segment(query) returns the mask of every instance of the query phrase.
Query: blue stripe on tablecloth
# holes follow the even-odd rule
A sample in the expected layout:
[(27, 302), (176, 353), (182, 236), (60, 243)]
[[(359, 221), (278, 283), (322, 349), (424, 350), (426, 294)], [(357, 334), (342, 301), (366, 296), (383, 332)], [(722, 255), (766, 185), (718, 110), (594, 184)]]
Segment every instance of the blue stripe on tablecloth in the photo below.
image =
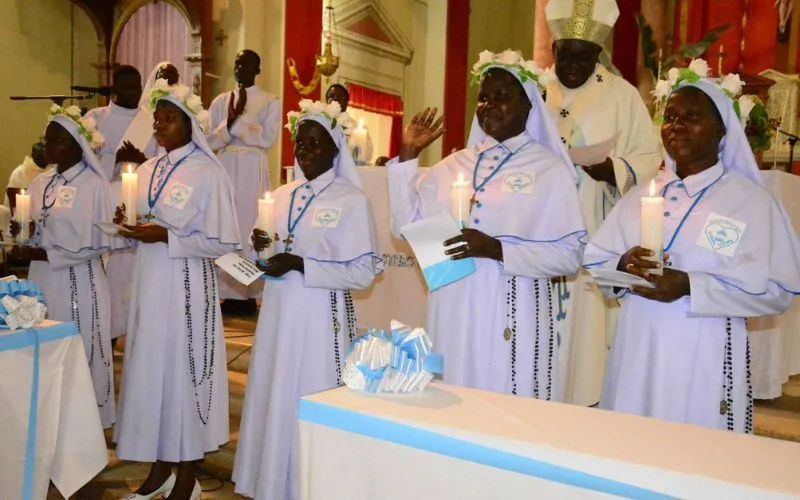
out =
[(36, 432), (38, 417), (39, 366), (40, 362), (40, 344), (46, 342), (57, 340), (76, 335), (78, 331), (74, 323), (63, 323), (41, 329), (35, 328), (22, 331), (18, 333), (11, 333), (0, 337), (0, 352), (20, 349), (33, 346), (34, 350), (32, 363), (33, 367), (30, 396), (25, 463), (23, 479), (23, 499), (28, 500), (32, 498), (33, 477), (35, 461), (36, 445)]
[(313, 401), (302, 399), (299, 406), (299, 419), (305, 421), (410, 447), (509, 471), (527, 475), (575, 487), (628, 498), (661, 500), (675, 498), (668, 495), (629, 484), (601, 477), (493, 448), (365, 414)]

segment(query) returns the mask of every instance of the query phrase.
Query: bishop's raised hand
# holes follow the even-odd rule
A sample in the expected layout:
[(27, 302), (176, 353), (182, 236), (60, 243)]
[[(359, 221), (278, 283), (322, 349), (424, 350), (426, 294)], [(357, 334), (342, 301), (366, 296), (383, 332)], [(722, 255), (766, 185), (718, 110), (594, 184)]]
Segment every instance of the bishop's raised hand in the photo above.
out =
[(445, 129), (443, 125), (443, 116), (436, 117), (437, 113), (437, 108), (427, 108), (423, 111), (416, 114), (412, 120), (406, 127), (403, 134), (399, 155), (400, 162), (411, 160), (417, 158), (422, 151), (444, 133)]

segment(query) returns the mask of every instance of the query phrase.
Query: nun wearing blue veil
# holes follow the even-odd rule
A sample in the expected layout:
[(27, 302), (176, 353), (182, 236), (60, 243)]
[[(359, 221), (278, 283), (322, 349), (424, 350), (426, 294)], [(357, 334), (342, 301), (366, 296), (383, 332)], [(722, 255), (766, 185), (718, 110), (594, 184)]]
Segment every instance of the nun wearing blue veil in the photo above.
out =
[[(683, 69), (679, 79), (677, 69), (670, 82), (659, 84), (665, 96), (664, 120), (661, 133), (666, 153), (666, 168), (654, 179), (656, 193), (664, 198), (664, 258), (663, 277), (650, 273), (657, 264), (645, 258), (653, 253), (640, 247), (640, 199), (648, 194), (648, 186), (637, 186), (617, 204), (588, 245), (584, 257), (584, 267), (617, 269), (643, 277), (656, 285), (654, 289), (634, 288), (625, 295), (607, 365), (600, 404), (601, 408), (737, 432), (752, 433), (752, 394), (749, 377), (749, 349), (745, 318), (782, 313), (800, 288), (800, 245), (782, 207), (765, 190), (741, 122), (728, 91), (717, 82)], [(619, 290), (604, 289), (612, 297)]]

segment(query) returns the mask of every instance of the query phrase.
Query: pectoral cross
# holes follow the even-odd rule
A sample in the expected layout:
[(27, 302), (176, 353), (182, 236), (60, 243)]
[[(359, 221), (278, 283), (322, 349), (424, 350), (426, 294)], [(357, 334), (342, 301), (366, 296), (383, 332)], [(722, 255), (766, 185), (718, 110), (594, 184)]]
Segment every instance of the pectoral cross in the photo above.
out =
[(41, 214), (40, 219), (40, 224), (42, 227), (46, 227), (47, 223), (47, 219), (49, 216), (49, 214), (47, 210), (43, 210)]
[(289, 247), (294, 241), (291, 234), (289, 235), (288, 235), (286, 239), (283, 240), (284, 245), (287, 247)]
[(147, 219), (149, 223), (157, 217), (151, 212), (149, 212), (149, 213), (145, 215), (145, 219)]
[(472, 212), (474, 207), (476, 206), (478, 202), (476, 198), (477, 193), (473, 193), (472, 197), (470, 199), (470, 203), (469, 212), (470, 216)]

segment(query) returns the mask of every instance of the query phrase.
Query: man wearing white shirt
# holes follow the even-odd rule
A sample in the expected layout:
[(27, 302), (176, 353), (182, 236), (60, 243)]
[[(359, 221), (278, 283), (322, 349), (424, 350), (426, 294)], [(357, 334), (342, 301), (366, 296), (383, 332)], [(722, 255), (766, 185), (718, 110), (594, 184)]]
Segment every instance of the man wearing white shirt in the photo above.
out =
[[(26, 156), (22, 164), (18, 165), (11, 173), (8, 183), (7, 188), (16, 188), (27, 189), (31, 182), (42, 173), (49, 171), (51, 167), (46, 163), (44, 155), (44, 147), (41, 142), (37, 142), (32, 145), (30, 156)], [(4, 205), (9, 206), (9, 201), (6, 193)]]
[[(234, 186), (236, 196), (235, 200), (242, 247), (249, 246), (250, 236), (258, 215), (258, 199), (270, 188), (267, 152), (278, 136), (281, 128), (281, 105), (277, 97), (262, 90), (255, 83), (255, 78), (260, 72), (260, 57), (255, 51), (245, 49), (238, 53), (234, 65), (234, 76), (239, 85), (236, 90), (218, 95), (210, 105), (211, 123), (208, 141), (224, 166)], [(220, 277), (220, 298), (226, 300), (225, 312), (255, 313), (255, 297), (261, 295), (260, 286), (245, 287), (226, 275)]]

